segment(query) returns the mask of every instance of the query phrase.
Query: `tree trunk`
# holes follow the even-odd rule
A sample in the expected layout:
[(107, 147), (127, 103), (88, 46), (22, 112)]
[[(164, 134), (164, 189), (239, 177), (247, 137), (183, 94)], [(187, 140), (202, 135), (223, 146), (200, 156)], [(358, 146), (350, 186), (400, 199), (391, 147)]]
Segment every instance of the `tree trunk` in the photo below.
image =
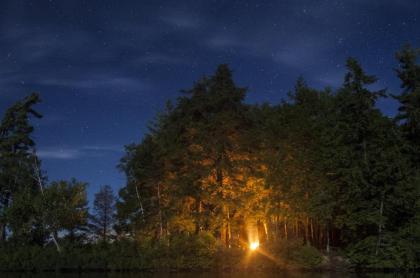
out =
[(313, 220), (311, 217), (310, 223), (311, 237), (311, 242), (313, 243), (315, 241), (314, 236), (314, 229), (313, 224)]
[(158, 201), (158, 205), (159, 223), (159, 229), (160, 227), (159, 234), (159, 235), (160, 240), (163, 236), (163, 220), (161, 208), (161, 202), (160, 189), (160, 185), (158, 182), (157, 189)]
[(224, 246), (225, 245), (226, 247), (226, 232), (225, 223), (222, 223), (220, 233), (220, 239)]
[(380, 217), (378, 225), (378, 237), (376, 246), (375, 255), (378, 255), (381, 243), (382, 235), (383, 226), (382, 221), (383, 214), (384, 200), (384, 195), (382, 192), (381, 197), (381, 199), (379, 213)]
[(324, 232), (324, 226), (322, 225), (318, 225), (318, 234), (319, 236), (318, 241), (318, 245), (320, 248), (321, 249), (323, 248), (325, 239)]
[[(5, 222), (1, 224), (1, 239), (3, 243), (5, 243), (7, 238), (7, 225), (6, 220)], [(10, 193), (7, 193), (5, 197), (4, 206), (3, 210), (7, 209), (9, 207), (9, 203)]]
[(230, 217), (230, 211), (228, 206), (227, 211), (227, 234), (226, 243), (229, 248), (231, 247), (231, 234)]
[(198, 234), (202, 229), (201, 217), (202, 209), (202, 204), (201, 200), (196, 200), (197, 204), (197, 215), (196, 224), (195, 233)]
[(216, 181), (219, 186), (219, 188), (222, 193), (221, 199), (222, 203), (222, 227), (221, 236), (223, 240), (222, 241), (225, 245), (225, 247), (230, 247), (230, 238), (231, 234), (230, 229), (230, 221), (229, 208), (227, 208), (225, 200), (224, 192), (223, 175), (223, 171), (220, 165), (223, 159), (223, 150), (222, 152), (218, 154), (218, 157), (215, 163), (216, 173)]
[(268, 233), (268, 229), (267, 222), (265, 221), (263, 221), (263, 225), (265, 234), (265, 241), (267, 241), (268, 243), (269, 238)]
[(107, 210), (105, 207), (104, 214), (104, 221), (102, 229), (103, 227), (103, 241), (106, 242), (107, 242), (107, 228), (108, 222), (107, 224), (108, 215)]
[[(41, 177), (40, 170), (38, 166), (38, 163), (35, 152), (34, 150), (34, 163), (35, 177), (33, 177), (38, 183), (42, 195), (44, 198), (44, 192), (43, 185)], [(56, 247), (58, 253), (59, 252), (60, 254), (61, 250), (61, 249), (55, 236), (54, 231), (50, 233), (50, 235)]]
[(305, 230), (305, 240), (307, 245), (310, 245), (309, 234), (309, 217), (306, 217)]
[(140, 209), (142, 215), (142, 219), (144, 223), (145, 222), (144, 211), (140, 196), (137, 186), (138, 185), (135, 185), (136, 195), (139, 203)]
[(287, 222), (285, 218), (284, 223), (284, 231), (285, 239), (288, 240), (288, 231)]
[(330, 251), (330, 233), (329, 224), (327, 224), (326, 235), (326, 251), (329, 255)]
[(1, 232), (0, 230), (1, 236), (1, 240), (3, 243), (6, 242), (6, 223), (2, 223), (1, 226)]
[(61, 251), (61, 249), (57, 241), (55, 236), (52, 234), (51, 234), (53, 242), (54, 243), (56, 247), (58, 252), (60, 253)]
[(366, 145), (366, 141), (364, 138), (362, 145), (363, 143), (363, 158), (366, 165), (367, 163), (367, 158)]

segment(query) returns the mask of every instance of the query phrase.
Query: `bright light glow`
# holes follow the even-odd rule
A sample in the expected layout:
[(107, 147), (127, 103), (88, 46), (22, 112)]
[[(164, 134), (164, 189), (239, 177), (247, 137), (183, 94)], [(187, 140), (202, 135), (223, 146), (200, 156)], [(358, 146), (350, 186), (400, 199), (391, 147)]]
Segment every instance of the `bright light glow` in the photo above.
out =
[(250, 249), (252, 250), (256, 250), (259, 246), (259, 242), (257, 241), (253, 242), (251, 242), (250, 245)]

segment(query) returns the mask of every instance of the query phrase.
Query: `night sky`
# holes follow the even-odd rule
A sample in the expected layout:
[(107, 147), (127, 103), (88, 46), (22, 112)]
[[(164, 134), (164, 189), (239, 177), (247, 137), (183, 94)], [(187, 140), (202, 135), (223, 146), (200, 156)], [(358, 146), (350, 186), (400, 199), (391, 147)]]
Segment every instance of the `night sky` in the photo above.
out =
[[(303, 75), (310, 85), (318, 88), (339, 86), (342, 81), (346, 56), (353, 56), (360, 60), (367, 72), (377, 75), (380, 80), (375, 87), (388, 88), (391, 93), (400, 93), (399, 83), (392, 69), (396, 67), (395, 53), (405, 42), (420, 47), (420, 1), (401, 0), (307, 1), (95, 1), (38, 1), (0, 0), (0, 115), (4, 114), (5, 108), (34, 90), (42, 95), (42, 103), (36, 107), (45, 117), (34, 122), (37, 148), (49, 180), (76, 178), (88, 182), (90, 199), (101, 184), (110, 184), (116, 190), (125, 184), (124, 176), (116, 169), (126, 144), (140, 141), (149, 123), (164, 106), (168, 98), (173, 100), (181, 95), (180, 90), (190, 88), (193, 82), (206, 74), (211, 74), (219, 63), (229, 63), (238, 84), (249, 88), (247, 103), (264, 102), (277, 103), (285, 97), (299, 75)], [(394, 101), (386, 100), (377, 104), (386, 114), (393, 115), (397, 109)]]

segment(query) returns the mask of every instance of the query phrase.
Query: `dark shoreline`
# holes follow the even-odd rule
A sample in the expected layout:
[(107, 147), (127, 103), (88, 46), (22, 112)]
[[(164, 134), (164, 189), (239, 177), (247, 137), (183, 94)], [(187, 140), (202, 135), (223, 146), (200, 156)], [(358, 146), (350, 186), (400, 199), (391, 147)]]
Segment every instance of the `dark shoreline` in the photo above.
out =
[(167, 273), (235, 273), (239, 272), (264, 273), (302, 273), (349, 274), (359, 274), (402, 273), (408, 274), (411, 273), (420, 273), (420, 269), (413, 270), (395, 269), (370, 269), (366, 268), (362, 269), (361, 268), (357, 269), (353, 268), (349, 269), (336, 269), (316, 268), (312, 269), (300, 268), (257, 268), (249, 267), (247, 268), (229, 268), (207, 269), (177, 269), (173, 268), (169, 269), (165, 268), (159, 269), (118, 269), (80, 268), (67, 268), (53, 269), (31, 270), (25, 270), (21, 269), (13, 270), (0, 270), (0, 273), (51, 273), (72, 274), (77, 273), (81, 274), (96, 273), (148, 273), (152, 274)]

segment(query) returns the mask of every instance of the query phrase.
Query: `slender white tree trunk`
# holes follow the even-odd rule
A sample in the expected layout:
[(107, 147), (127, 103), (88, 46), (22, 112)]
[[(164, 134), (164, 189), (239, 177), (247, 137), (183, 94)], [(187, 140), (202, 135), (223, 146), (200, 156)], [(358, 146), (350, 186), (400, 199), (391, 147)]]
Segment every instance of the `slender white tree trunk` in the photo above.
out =
[[(35, 154), (34, 152), (34, 162), (35, 176), (34, 178), (37, 182), (40, 188), (41, 193), (43, 197), (45, 196), (44, 193), (44, 188), (40, 174), (40, 169), (39, 169)], [(61, 252), (61, 249), (59, 244), (57, 241), (53, 232), (52, 231), (50, 237), (51, 235), (52, 240), (54, 243), (58, 252)]]
[(140, 195), (138, 190), (137, 185), (135, 185), (136, 195), (139, 202), (140, 208), (140, 209), (142, 216), (143, 222), (145, 221), (144, 212), (143, 206), (141, 200)]

